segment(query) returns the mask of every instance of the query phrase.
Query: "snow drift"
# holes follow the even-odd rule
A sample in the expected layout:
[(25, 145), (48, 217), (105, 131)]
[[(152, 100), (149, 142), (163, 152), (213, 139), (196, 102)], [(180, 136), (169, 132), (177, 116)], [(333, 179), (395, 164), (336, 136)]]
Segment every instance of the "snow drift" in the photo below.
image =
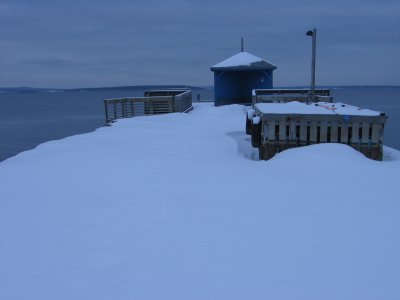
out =
[(323, 144), (284, 151), (269, 161), (257, 161), (257, 155), (244, 131), (245, 107), (237, 105), (218, 107), (202, 104), (187, 114), (174, 114), (127, 119), (93, 132), (43, 144), (34, 150), (26, 152), (0, 163), (0, 299), (287, 299), (398, 299), (400, 295), (400, 243), (398, 238), (400, 225), (400, 198), (398, 194), (398, 182), (400, 174), (400, 156), (398, 151), (386, 148), (383, 162), (372, 161), (349, 147), (337, 144)]

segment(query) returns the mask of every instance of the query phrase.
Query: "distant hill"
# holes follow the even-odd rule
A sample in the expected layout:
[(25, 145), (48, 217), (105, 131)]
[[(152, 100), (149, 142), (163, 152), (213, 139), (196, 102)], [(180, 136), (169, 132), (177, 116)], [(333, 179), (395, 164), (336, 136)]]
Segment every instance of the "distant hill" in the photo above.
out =
[[(182, 88), (195, 89), (197, 90), (202, 89), (209, 90), (213, 89), (213, 86), (199, 86), (177, 85), (138, 85), (136, 86), (124, 86), (104, 87), (88, 88), (66, 89), (43, 88), (25, 87), (0, 87), (0, 93), (15, 93), (52, 92), (84, 91), (91, 91), (114, 90), (140, 90), (155, 89)], [(388, 85), (353, 85), (349, 86), (317, 86), (317, 88), (338, 89), (375, 89), (379, 88), (384, 89), (400, 89), (400, 86)], [(309, 86), (278, 86), (274, 88), (291, 88), (295, 89), (304, 88), (309, 88)]]
[(23, 87), (0, 87), (0, 92), (5, 93), (24, 93), (41, 92), (39, 93), (48, 92), (57, 92), (80, 91), (91, 91), (114, 90), (135, 90), (168, 89), (209, 89), (206, 87), (202, 87), (183, 85), (139, 85), (135, 86), (124, 86), (106, 87), (88, 88), (66, 89), (43, 88)]
[[(54, 89), (37, 88), (29, 87), (0, 87), (0, 92), (7, 93), (25, 93), (40, 92), (53, 91)], [(57, 91), (61, 89), (55, 89)]]

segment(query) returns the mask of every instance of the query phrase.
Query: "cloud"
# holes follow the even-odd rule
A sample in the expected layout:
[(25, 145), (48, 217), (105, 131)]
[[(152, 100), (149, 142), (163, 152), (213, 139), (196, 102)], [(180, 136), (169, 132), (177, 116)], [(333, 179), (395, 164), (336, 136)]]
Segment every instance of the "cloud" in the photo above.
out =
[(250, 3), (242, 1), (180, 0), (150, 0), (141, 2), (118, 0), (59, 1), (41, 0), (32, 1), (6, 0), (0, 5), (1, 38), (0, 55), (8, 59), (0, 61), (0, 67), (8, 73), (0, 76), (2, 85), (36, 85), (50, 87), (75, 87), (79, 84), (93, 86), (131, 84), (154, 84), (167, 83), (204, 85), (212, 83), (212, 74), (208, 67), (240, 50), (240, 37), (245, 37), (245, 49), (278, 65), (275, 82), (279, 85), (298, 85), (309, 83), (310, 39), (304, 35), (306, 30), (317, 26), (318, 32), (317, 64), (320, 83), (325, 84), (374, 84), (377, 72), (381, 73), (382, 81), (388, 84), (400, 84), (397, 73), (399, 67), (400, 33), (398, 22), (400, 7), (396, 1), (333, 1), (255, 0)]

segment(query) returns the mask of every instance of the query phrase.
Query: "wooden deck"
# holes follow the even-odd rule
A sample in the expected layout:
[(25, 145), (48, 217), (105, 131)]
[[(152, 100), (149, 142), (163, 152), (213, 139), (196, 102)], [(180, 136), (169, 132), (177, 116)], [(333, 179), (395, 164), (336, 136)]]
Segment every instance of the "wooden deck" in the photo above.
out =
[(259, 109), (258, 105), (255, 105), (251, 115), (248, 116), (246, 122), (246, 132), (251, 135), (253, 147), (259, 148), (259, 155), (260, 159), (266, 160), (272, 157), (277, 153), (290, 148), (321, 143), (339, 143), (346, 144), (359, 151), (369, 158), (376, 160), (382, 160), (382, 151), (384, 131), (384, 126), (388, 117), (383, 113), (379, 113), (376, 115), (359, 115), (325, 114), (267, 113)]
[(179, 112), (186, 112), (192, 109), (192, 94), (191, 90), (153, 90), (144, 92), (144, 97), (134, 97), (111, 99), (104, 99), (105, 115), (105, 121), (108, 125), (120, 118), (128, 118), (136, 116), (150, 115), (159, 114)]

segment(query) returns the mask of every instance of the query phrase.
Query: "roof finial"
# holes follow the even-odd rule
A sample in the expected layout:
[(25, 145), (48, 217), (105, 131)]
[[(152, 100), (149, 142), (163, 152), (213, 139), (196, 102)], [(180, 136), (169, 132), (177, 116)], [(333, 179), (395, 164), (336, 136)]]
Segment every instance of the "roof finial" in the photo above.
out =
[(241, 52), (244, 52), (244, 39), (242, 36), (241, 41)]

